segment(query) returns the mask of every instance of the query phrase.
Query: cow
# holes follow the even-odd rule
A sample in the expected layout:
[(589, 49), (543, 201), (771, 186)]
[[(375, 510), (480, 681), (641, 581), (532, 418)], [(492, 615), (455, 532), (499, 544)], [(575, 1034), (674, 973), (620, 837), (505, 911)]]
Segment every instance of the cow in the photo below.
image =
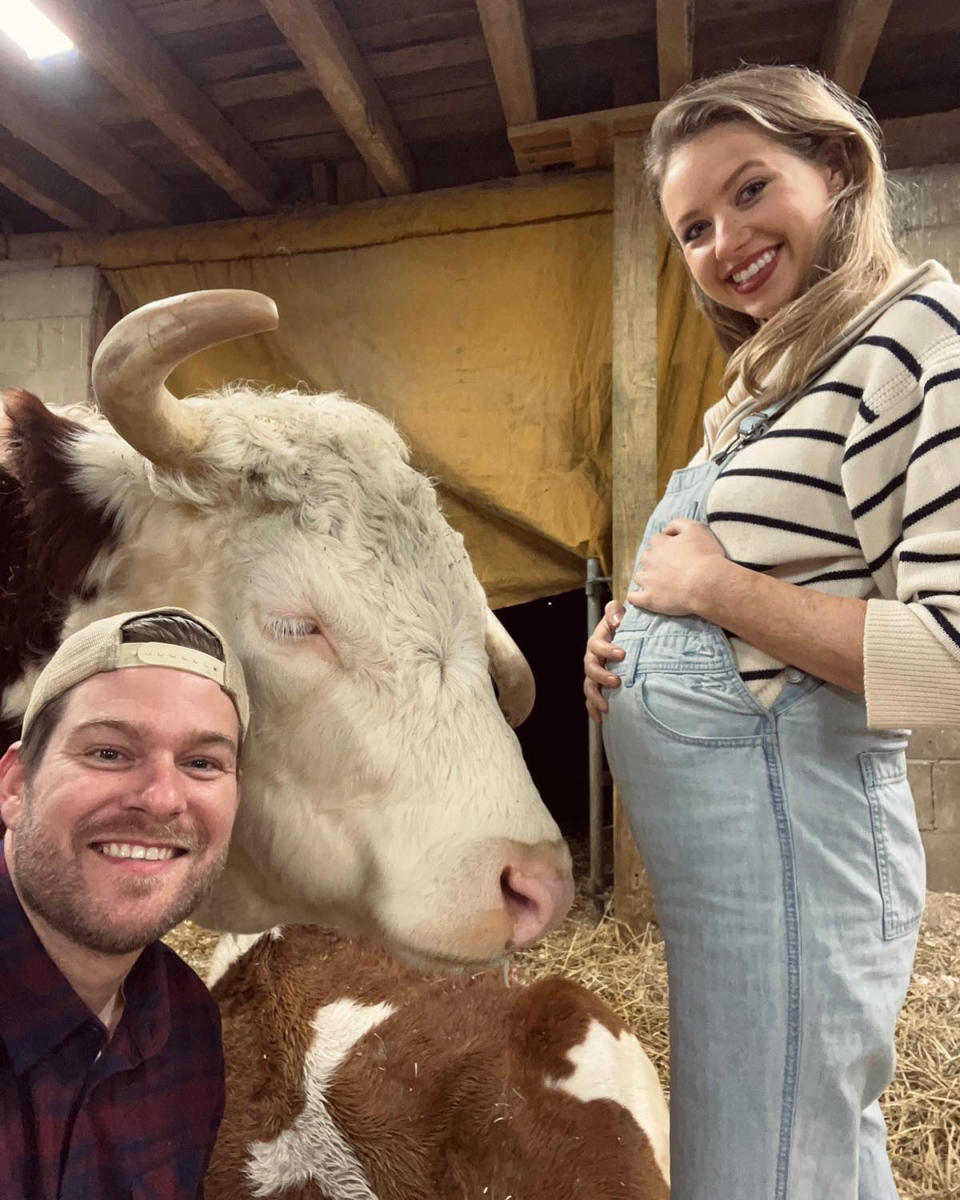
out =
[(411, 467), (405, 443), (385, 417), (338, 394), (260, 390), (238, 383), (178, 401), (165, 386), (172, 369), (202, 349), (277, 325), (275, 304), (259, 293), (229, 290), (193, 293), (152, 303), (128, 315), (106, 335), (92, 366), (100, 413), (82, 405), (54, 412), (24, 390), (5, 392), (0, 437), (0, 518), (3, 522), (0, 711), (12, 739), (36, 675), (64, 636), (97, 617), (163, 605), (180, 605), (212, 620), (236, 649), (245, 667), (254, 716), (244, 752), (241, 802), (226, 871), (195, 919), (210, 928), (252, 934), (282, 923), (319, 924), (378, 938), (410, 962), (444, 966), (493, 962), (538, 938), (565, 914), (573, 895), (570, 854), (528, 775), (516, 737), (498, 706), (491, 670), (499, 683), (501, 705), (516, 723), (533, 699), (530, 670), (492, 617), (459, 535), (445, 522), (432, 483)]
[(227, 1107), (205, 1185), (206, 1200), (242, 1200), (254, 1197), (309, 1200), (665, 1200), (669, 1194), (668, 1115), (655, 1068), (622, 1021), (594, 995), (573, 981), (557, 977), (508, 987), (503, 976), (489, 971), (450, 977), (423, 974), (390, 960), (375, 945), (296, 925), (218, 944), (208, 978), (221, 1010), (227, 1071)]

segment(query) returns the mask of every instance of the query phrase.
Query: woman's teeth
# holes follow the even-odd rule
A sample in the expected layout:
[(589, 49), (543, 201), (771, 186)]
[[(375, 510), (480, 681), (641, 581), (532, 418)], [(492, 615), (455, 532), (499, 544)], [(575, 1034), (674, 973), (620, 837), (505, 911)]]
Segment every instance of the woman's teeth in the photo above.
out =
[(108, 857), (142, 859), (151, 861), (160, 860), (165, 860), (175, 857), (176, 849), (172, 847), (165, 847), (147, 846), (121, 843), (107, 843), (98, 846), (99, 852)]
[(731, 277), (734, 283), (739, 284), (746, 282), (754, 276), (766, 266), (773, 261), (776, 255), (776, 251), (772, 249), (765, 252), (746, 268), (744, 270), (733, 273)]

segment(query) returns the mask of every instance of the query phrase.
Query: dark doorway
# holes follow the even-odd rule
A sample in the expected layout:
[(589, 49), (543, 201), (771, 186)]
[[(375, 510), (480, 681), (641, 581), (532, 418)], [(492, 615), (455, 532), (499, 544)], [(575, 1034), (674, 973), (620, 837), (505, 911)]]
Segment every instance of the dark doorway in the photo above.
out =
[[(585, 838), (589, 833), (587, 719), (582, 690), (582, 661), (586, 636), (586, 594), (581, 589), (498, 610), (498, 617), (524, 653), (533, 671), (537, 688), (536, 703), (528, 720), (516, 731), (531, 775), (544, 801), (567, 838)], [(605, 812), (605, 825), (613, 819)], [(604, 802), (609, 807), (609, 795)]]

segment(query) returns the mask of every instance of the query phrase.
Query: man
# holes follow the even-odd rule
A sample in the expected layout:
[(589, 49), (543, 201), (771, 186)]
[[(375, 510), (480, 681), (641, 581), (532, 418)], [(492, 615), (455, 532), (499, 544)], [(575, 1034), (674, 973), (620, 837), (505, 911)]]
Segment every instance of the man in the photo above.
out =
[(223, 1068), (217, 1008), (203, 984), (175, 954), (156, 940), (193, 910), (223, 868), (238, 799), (238, 754), (249, 716), (241, 665), (212, 626), (177, 608), (101, 619), (67, 638), (36, 681), (23, 721), (23, 736), (0, 760), (0, 817), (7, 828), (0, 857), (0, 1197), (34, 1200), (106, 1200), (129, 1196), (168, 1200), (198, 1197), (223, 1109)]

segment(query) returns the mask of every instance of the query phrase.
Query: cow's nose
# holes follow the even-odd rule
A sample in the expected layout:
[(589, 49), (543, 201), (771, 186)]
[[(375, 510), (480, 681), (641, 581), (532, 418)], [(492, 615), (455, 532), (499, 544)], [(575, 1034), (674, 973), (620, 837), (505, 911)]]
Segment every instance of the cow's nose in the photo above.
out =
[(574, 887), (571, 876), (538, 864), (518, 866), (508, 864), (502, 871), (500, 879), (501, 890), (512, 930), (510, 949), (521, 949), (534, 943), (565, 916), (573, 901)]

